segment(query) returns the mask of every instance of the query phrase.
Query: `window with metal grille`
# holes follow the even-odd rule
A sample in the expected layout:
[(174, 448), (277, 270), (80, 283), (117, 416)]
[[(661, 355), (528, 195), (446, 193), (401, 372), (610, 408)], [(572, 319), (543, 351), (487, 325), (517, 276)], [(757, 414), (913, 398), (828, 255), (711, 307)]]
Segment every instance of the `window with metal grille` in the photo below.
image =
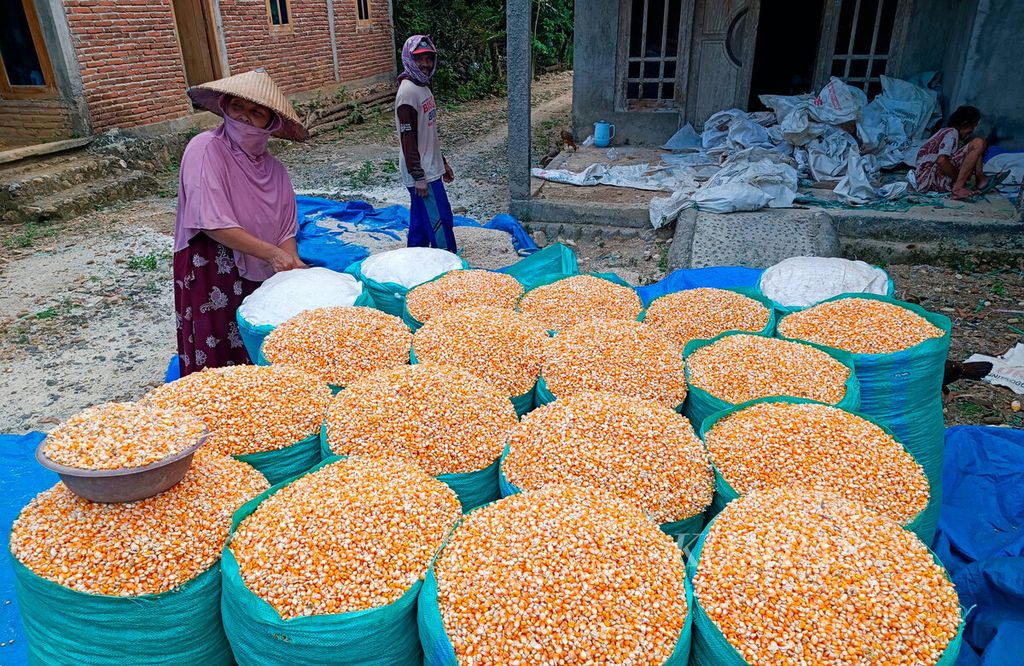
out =
[(370, 4), (369, 0), (356, 0), (357, 8), (357, 19), (360, 21), (370, 21)]
[(267, 7), (271, 25), (277, 27), (282, 27), (290, 25), (290, 13), (289, 0), (267, 0)]
[(626, 75), (625, 79), (627, 103), (631, 109), (673, 106), (675, 102), (680, 16), (682, 0), (632, 0), (627, 41)]
[(862, 88), (870, 97), (881, 91), (880, 76), (885, 73), (889, 61), (894, 28), (896, 22), (899, 0), (843, 0), (841, 6), (831, 72), (851, 85)]

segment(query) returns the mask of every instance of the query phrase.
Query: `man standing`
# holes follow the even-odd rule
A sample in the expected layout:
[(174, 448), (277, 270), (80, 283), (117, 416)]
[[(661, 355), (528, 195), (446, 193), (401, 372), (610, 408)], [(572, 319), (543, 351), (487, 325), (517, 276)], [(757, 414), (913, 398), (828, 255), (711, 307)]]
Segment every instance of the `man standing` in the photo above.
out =
[(401, 176), (411, 195), (410, 220), (408, 247), (436, 247), (453, 252), (457, 250), (453, 230), (453, 215), (443, 183), (454, 181), (454, 174), (441, 152), (436, 128), (437, 108), (429, 84), (436, 67), (436, 49), (428, 36), (414, 35), (405, 42), (402, 51), (403, 73), (398, 76), (399, 86), (395, 102), (396, 126), (399, 134), (401, 147), (399, 163)]

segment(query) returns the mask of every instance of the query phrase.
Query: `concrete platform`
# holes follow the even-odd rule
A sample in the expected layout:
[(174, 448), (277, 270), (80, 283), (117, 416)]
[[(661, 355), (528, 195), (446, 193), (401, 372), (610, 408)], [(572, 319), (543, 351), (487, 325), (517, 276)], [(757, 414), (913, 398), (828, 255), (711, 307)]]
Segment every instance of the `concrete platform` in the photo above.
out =
[[(839, 244), (839, 255), (881, 263), (911, 261), (953, 261), (967, 253), (984, 260), (1024, 261), (1024, 220), (1007, 199), (994, 194), (969, 202), (942, 199), (939, 205), (926, 198), (919, 199), (927, 203), (899, 211), (891, 211), (811, 205), (787, 209), (766, 210), (751, 214), (716, 215), (701, 213), (700, 229), (705, 238), (713, 238), (719, 229), (724, 243), (752, 243), (747, 252), (737, 250), (736, 259), (774, 256), (788, 244), (797, 249), (811, 242), (806, 221), (798, 222), (789, 240), (780, 240), (775, 250), (755, 247), (765, 235), (759, 232), (730, 238), (721, 224), (748, 225), (755, 215), (760, 227), (779, 230), (792, 220), (806, 220), (808, 215), (832, 221)], [(556, 225), (595, 225), (606, 228), (623, 227), (650, 232), (648, 208), (651, 199), (668, 193), (604, 186), (580, 187), (533, 179), (531, 203), (512, 209), (534, 228), (549, 229)], [(693, 237), (698, 212), (692, 211), (677, 224), (676, 236), (685, 247), (673, 252), (675, 267), (688, 266), (692, 257), (703, 263), (702, 248), (712, 247)], [(608, 149), (581, 147), (577, 152), (563, 152), (547, 167), (581, 171), (596, 163), (608, 163)], [(612, 164), (657, 163), (664, 151), (651, 146), (614, 146), (618, 157)], [(800, 190), (826, 202), (835, 198), (829, 189), (818, 187)]]

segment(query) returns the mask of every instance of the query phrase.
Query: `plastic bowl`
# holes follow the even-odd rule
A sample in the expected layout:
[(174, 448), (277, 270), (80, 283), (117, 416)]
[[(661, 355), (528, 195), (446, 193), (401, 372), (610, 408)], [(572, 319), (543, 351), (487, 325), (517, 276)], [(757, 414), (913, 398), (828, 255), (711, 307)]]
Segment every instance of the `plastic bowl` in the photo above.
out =
[(141, 467), (104, 470), (85, 469), (65, 466), (50, 460), (44, 453), (45, 439), (36, 447), (36, 459), (42, 466), (58, 474), (61, 480), (72, 492), (86, 500), (103, 503), (123, 503), (137, 501), (151, 497), (165, 491), (180, 482), (190, 468), (194, 454), (205, 442), (210, 434), (205, 431), (195, 444), (173, 456)]

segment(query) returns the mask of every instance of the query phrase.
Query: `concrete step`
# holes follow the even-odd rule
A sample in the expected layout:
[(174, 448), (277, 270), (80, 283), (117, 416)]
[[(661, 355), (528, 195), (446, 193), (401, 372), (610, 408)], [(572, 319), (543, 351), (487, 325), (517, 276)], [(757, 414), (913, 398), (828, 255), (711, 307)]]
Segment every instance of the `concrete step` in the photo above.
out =
[(1019, 243), (1009, 241), (997, 244), (990, 243), (981, 245), (966, 241), (945, 239), (940, 241), (904, 242), (866, 238), (841, 237), (841, 256), (883, 266), (887, 264), (927, 264), (947, 266), (957, 270), (975, 270), (980, 266), (1024, 266), (1024, 250)]
[(152, 190), (156, 185), (156, 181), (149, 175), (140, 171), (119, 169), (97, 179), (75, 184), (70, 187), (41, 197), (18, 203), (9, 207), (3, 215), (3, 222), (8, 223), (36, 222), (71, 218), (106, 205), (114, 201), (134, 199)]
[(48, 196), (84, 183), (127, 171), (127, 165), (121, 160), (107, 156), (98, 156), (83, 152), (71, 155), (58, 157), (27, 164), (23, 164), (0, 171), (0, 183), (5, 184), (0, 190), (0, 208), (14, 207), (21, 203)]

